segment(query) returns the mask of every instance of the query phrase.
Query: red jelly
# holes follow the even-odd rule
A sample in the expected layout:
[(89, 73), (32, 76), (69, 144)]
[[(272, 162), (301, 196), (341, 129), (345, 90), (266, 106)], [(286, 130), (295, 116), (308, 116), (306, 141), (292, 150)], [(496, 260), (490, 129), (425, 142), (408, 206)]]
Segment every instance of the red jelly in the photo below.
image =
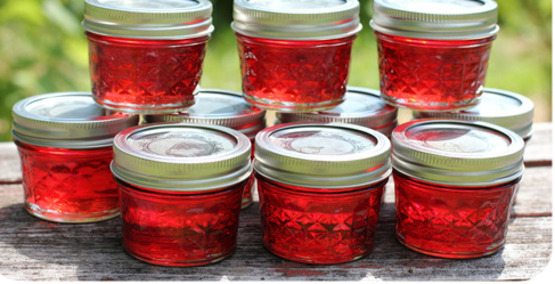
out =
[(491, 44), (498, 30), (497, 21), (497, 4), (490, 0), (454, 0), (442, 1), (426, 0), (410, 1), (406, 0), (398, 1), (375, 0), (374, 5), (374, 14), (371, 25), (375, 32), (377, 39), (380, 73), (380, 88), (383, 99), (392, 104), (419, 110), (442, 111), (468, 108), (476, 104), (483, 90)]
[(299, 262), (318, 264), (334, 264), (356, 260), (371, 252), (378, 218), (382, 195), (391, 170), (389, 159), (390, 143), (385, 136), (376, 131), (356, 125), (333, 123), (327, 124), (307, 123), (303, 124), (291, 123), (267, 128), (259, 133), (256, 138), (254, 166), (258, 183), (264, 245), (269, 250), (280, 257)]
[(117, 186), (113, 179), (109, 167), (112, 157), (112, 138), (121, 130), (137, 125), (138, 117), (119, 114), (108, 114), (101, 108), (96, 105), (90, 93), (72, 92), (74, 93), (58, 93), (35, 96), (18, 102), (13, 108), (14, 123), (13, 134), (21, 159), (26, 210), (33, 215), (46, 220), (71, 223), (99, 221), (117, 216), (119, 212)]
[(205, 0), (188, 0), (182, 1), (162, 0), (134, 2), (119, 0), (86, 0), (84, 26), (87, 31), (89, 46), (90, 72), (93, 93), (97, 102), (110, 109), (134, 113), (166, 113), (187, 108), (193, 104), (201, 76), (206, 43), (213, 29), (211, 22), (212, 3)]
[(505, 242), (510, 215), (510, 211), (523, 171), (523, 155), (524, 143), (521, 137), (509, 130), (488, 123), (457, 120), (416, 120), (396, 127), (391, 140), (393, 145), (392, 160), (394, 171), (396, 214), (396, 235), (399, 241), (411, 249), (429, 255), (447, 258), (473, 258), (491, 254), (501, 249)]
[(344, 102), (332, 109), (326, 111), (307, 113), (291, 113), (281, 112), (276, 114), (279, 123), (300, 122), (328, 122), (349, 123), (361, 125), (378, 131), (390, 138), (392, 130), (397, 126), (397, 108), (391, 106), (385, 103), (381, 100), (379, 91), (364, 88), (352, 87), (348, 87)]
[(348, 78), (352, 43), (361, 27), (358, 16), (359, 10), (358, 1), (350, 0), (312, 0), (306, 1), (266, 0), (260, 1), (234, 0), (234, 20), (232, 26), (236, 33), (241, 66), (243, 92), (246, 100), (262, 108), (293, 112), (319, 111), (332, 108), (343, 101)]
[[(202, 123), (225, 126), (239, 131), (245, 135), (254, 143), (255, 136), (258, 132), (266, 127), (265, 112), (249, 104), (243, 99), (241, 94), (235, 92), (220, 90), (205, 90), (200, 91), (196, 98), (196, 103), (190, 108), (184, 111), (172, 114), (160, 115), (150, 115), (145, 117), (146, 123), (155, 122), (177, 122)], [(254, 185), (254, 175), (245, 188), (242, 207), (246, 209), (253, 201), (252, 193)], [(254, 154), (254, 149), (252, 149), (251, 159)]]
[(250, 154), (251, 144), (248, 138), (239, 132), (225, 127), (205, 124), (174, 124), (156, 123), (129, 129), (118, 134), (114, 140), (114, 159), (111, 168), (120, 189), (123, 246), (128, 253), (139, 259), (153, 264), (171, 266), (196, 266), (217, 262), (230, 255), (236, 248), (239, 217), (244, 187), (252, 172)]

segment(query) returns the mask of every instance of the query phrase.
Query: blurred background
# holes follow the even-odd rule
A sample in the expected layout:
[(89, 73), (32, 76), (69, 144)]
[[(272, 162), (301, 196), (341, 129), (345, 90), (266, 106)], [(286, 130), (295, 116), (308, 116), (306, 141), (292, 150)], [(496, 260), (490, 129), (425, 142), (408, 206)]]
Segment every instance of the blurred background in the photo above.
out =
[[(72, 91), (89, 91), (88, 48), (85, 35), (80, 24), (83, 16), (83, 0), (0, 0), (0, 141), (11, 141), (11, 108), (18, 101), (26, 97), (49, 92)], [(486, 81), (486, 87), (503, 89), (519, 93), (532, 99), (536, 105), (535, 122), (551, 121), (552, 117), (552, 45), (552, 0), (499, 0), (499, 23), (501, 30), (493, 44)], [(235, 38), (230, 28), (233, 0), (211, 0), (214, 6), (213, 17), (215, 30), (209, 42), (201, 84), (202, 88), (215, 88), (241, 91), (241, 79)], [(349, 85), (379, 89), (379, 83), (376, 41), (369, 24), (372, 11), (372, 0), (361, 0), (361, 22), (364, 27), (355, 41), (353, 49), (349, 81)], [(410, 119), (410, 111), (400, 110), (400, 122)]]

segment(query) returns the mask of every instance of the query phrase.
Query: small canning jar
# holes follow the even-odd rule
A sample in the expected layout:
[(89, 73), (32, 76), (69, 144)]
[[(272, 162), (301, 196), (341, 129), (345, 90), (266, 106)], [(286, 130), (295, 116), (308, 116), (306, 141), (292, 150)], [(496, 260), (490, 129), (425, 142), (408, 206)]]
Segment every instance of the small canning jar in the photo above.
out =
[(522, 95), (503, 90), (485, 88), (478, 104), (471, 108), (456, 112), (413, 112), (413, 116), (418, 119), (427, 118), (459, 119), (473, 121), (482, 121), (492, 123), (509, 129), (517, 133), (526, 142), (531, 138), (533, 130), (532, 128), (533, 124), (534, 106), (533, 102), (528, 98)]
[(118, 0), (85, 0), (85, 8), (83, 24), (89, 42), (89, 55), (92, 90), (96, 101), (108, 109), (132, 113), (167, 113), (187, 108), (194, 103), (194, 95), (198, 92), (205, 52), (205, 46), (213, 29), (211, 16), (212, 10), (212, 2), (205, 0), (185, 0), (181, 1), (169, 0), (134, 1)]
[[(239, 131), (248, 137), (253, 145), (257, 133), (266, 127), (265, 115), (266, 111), (255, 107), (245, 101), (240, 93), (230, 91), (202, 89), (196, 97), (196, 103), (188, 109), (177, 113), (161, 115), (149, 115), (144, 117), (147, 123), (158, 122), (176, 122), (201, 123), (225, 126)], [(252, 176), (245, 188), (242, 205), (242, 209), (248, 207), (253, 201), (254, 176)], [(251, 158), (254, 156), (254, 149), (252, 149)]]
[(429, 255), (446, 258), (474, 258), (492, 254), (502, 248), (504, 244), (510, 218), (510, 211), (523, 171), (523, 157), (524, 143), (521, 137), (514, 132), (490, 123), (455, 120), (417, 120), (397, 126), (392, 136), (392, 159), (395, 188), (396, 222), (396, 235), (398, 240), (410, 249)]
[(276, 114), (277, 118), (277, 123), (302, 122), (319, 122), (324, 123), (328, 122), (349, 123), (360, 125), (376, 130), (390, 138), (393, 129), (397, 126), (397, 108), (384, 103), (381, 99), (379, 91), (370, 89), (348, 86), (344, 102), (332, 109), (325, 111), (306, 113), (293, 113), (279, 112)]
[(120, 131), (138, 124), (138, 117), (119, 113), (109, 113), (95, 103), (91, 93), (81, 92), (68, 92), (38, 95), (21, 100), (13, 106), (13, 126), (12, 133), (20, 155), (25, 196), (24, 207), (30, 214), (46, 220), (65, 223), (79, 223), (105, 220), (117, 216), (119, 212), (117, 187), (109, 168), (112, 157), (112, 139)]
[(111, 168), (119, 187), (121, 206), (123, 247), (130, 255), (149, 263), (168, 266), (195, 266), (213, 263), (221, 260), (233, 253), (237, 244), (237, 235), (242, 196), (245, 184), (252, 173), (252, 165), (250, 157), (251, 144), (248, 138), (239, 132), (225, 127), (205, 124), (170, 123), (155, 123), (132, 128), (118, 134), (114, 139), (114, 158)]
[(329, 109), (342, 102), (346, 89), (348, 77), (352, 44), (361, 27), (359, 16), (359, 3), (355, 0), (309, 0), (305, 1), (273, 0), (250, 1), (246, 0), (235, 0), (232, 26), (237, 38), (241, 69), (243, 93), (246, 100), (262, 108), (291, 112), (303, 112)]
[(371, 129), (353, 124), (329, 123), (288, 123), (267, 128), (259, 133), (256, 138), (254, 167), (258, 185), (264, 245), (269, 251), (283, 258), (299, 262), (318, 264), (338, 264), (359, 259), (368, 254), (372, 249), (382, 196), (391, 171), (390, 158), (390, 142), (384, 135)]
[(483, 91), (491, 45), (499, 29), (497, 25), (497, 4), (492, 0), (448, 0), (444, 1), (430, 0), (402, 0), (398, 1), (376, 0), (373, 3), (374, 15), (370, 24), (376, 34), (379, 57), (380, 87), (383, 99), (394, 105), (420, 110), (443, 111), (468, 108), (476, 104)]

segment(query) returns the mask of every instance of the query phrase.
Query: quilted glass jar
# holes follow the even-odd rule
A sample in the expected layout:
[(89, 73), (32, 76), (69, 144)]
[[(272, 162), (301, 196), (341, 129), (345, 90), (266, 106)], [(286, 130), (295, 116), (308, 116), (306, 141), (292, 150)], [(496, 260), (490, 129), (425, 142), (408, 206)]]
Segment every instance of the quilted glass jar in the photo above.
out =
[(225, 127), (205, 124), (170, 123), (158, 123), (145, 125), (123, 131), (114, 138), (114, 158), (111, 168), (119, 187), (121, 206), (123, 247), (130, 255), (149, 263), (168, 266), (196, 266), (217, 262), (230, 255), (236, 249), (239, 218), (244, 187), (252, 173), (250, 153), (251, 144), (248, 138), (239, 132)]
[(115, 0), (86, 0), (83, 25), (85, 29), (89, 44), (90, 75), (93, 93), (96, 101), (109, 109), (133, 113), (167, 113), (187, 108), (194, 103), (194, 96), (198, 91), (198, 86), (202, 72), (202, 65), (205, 54), (205, 45), (213, 29), (211, 17), (212, 5), (208, 0), (186, 0), (182, 1), (168, 0), (135, 1)]
[[(175, 122), (204, 123), (225, 126), (239, 131), (245, 135), (254, 143), (255, 136), (258, 132), (266, 127), (265, 115), (266, 111), (258, 109), (245, 101), (240, 93), (221, 90), (212, 90), (202, 89), (196, 97), (196, 103), (188, 109), (177, 113), (162, 115), (149, 115), (145, 117), (146, 123), (155, 122)], [(242, 207), (245, 208), (253, 203), (254, 175), (247, 184), (244, 194)], [(251, 158), (254, 154), (254, 149), (252, 149)]]
[(119, 131), (137, 125), (139, 117), (115, 113), (110, 113), (99, 107), (94, 101), (91, 93), (74, 92), (37, 95), (20, 101), (13, 106), (13, 129), (12, 133), (20, 155), (25, 196), (24, 205), (26, 210), (34, 216), (51, 221), (67, 223), (77, 223), (99, 221), (117, 216), (119, 212), (117, 186), (112, 177), (109, 167), (112, 157), (112, 139)]
[(305, 1), (273, 0), (250, 1), (246, 0), (235, 0), (232, 26), (237, 36), (242, 78), (243, 93), (246, 100), (262, 108), (291, 112), (303, 112), (329, 109), (342, 102), (348, 79), (352, 43), (361, 28), (359, 20), (359, 3), (355, 0), (309, 0)]
[(471, 108), (456, 112), (413, 112), (413, 116), (418, 119), (425, 118), (459, 119), (473, 121), (482, 121), (492, 123), (504, 127), (513, 131), (523, 138), (525, 142), (531, 138), (533, 130), (532, 128), (533, 124), (534, 106), (533, 102), (527, 97), (511, 92), (497, 89), (485, 88), (478, 104)]
[(383, 99), (394, 105), (420, 110), (443, 111), (468, 108), (476, 104), (483, 91), (491, 45), (498, 31), (497, 20), (497, 4), (491, 0), (449, 0), (445, 1), (427, 0), (402, 0), (398, 1), (376, 0), (373, 5), (374, 13), (371, 25), (376, 35), (379, 56), (380, 88)]
[(398, 240), (410, 249), (429, 255), (447, 258), (474, 258), (491, 254), (501, 249), (505, 242), (512, 204), (523, 172), (523, 157), (524, 143), (521, 137), (512, 131), (489, 123), (457, 120), (416, 120), (399, 126), (394, 131), (392, 137), (392, 162), (394, 170), (396, 217), (396, 235)]
[(334, 123), (325, 124), (313, 123), (287, 123), (264, 129), (256, 137), (254, 168), (257, 177), (264, 246), (273, 253), (283, 258), (299, 262), (318, 264), (331, 264), (342, 263), (359, 259), (371, 252), (373, 244), (382, 196), (391, 171), (389, 156), (391, 147), (388, 138), (376, 131), (358, 125)]
[(327, 122), (350, 123), (367, 127), (378, 131), (390, 138), (392, 130), (397, 126), (397, 108), (391, 106), (385, 103), (381, 100), (379, 91), (370, 89), (354, 87), (348, 87), (344, 102), (330, 110), (317, 112), (305, 113), (295, 113), (279, 112), (276, 114), (277, 118), (277, 123), (302, 122)]

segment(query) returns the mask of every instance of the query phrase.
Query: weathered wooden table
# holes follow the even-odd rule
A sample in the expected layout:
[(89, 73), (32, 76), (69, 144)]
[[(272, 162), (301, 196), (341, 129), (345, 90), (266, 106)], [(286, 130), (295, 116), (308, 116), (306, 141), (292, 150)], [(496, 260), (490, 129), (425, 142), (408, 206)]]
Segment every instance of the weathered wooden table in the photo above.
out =
[(0, 143), (0, 275), (11, 280), (146, 280), (167, 281), (212, 280), (347, 280), (351, 281), (368, 280), (400, 281), (457, 280), (521, 280), (532, 279), (541, 275), (550, 259), (552, 247), (552, 125), (547, 123), (536, 125), (534, 135), (527, 147), (525, 158), (527, 166), (512, 214), (506, 245), (502, 250), (491, 256), (468, 260), (452, 260), (430, 257), (411, 251), (400, 244), (394, 237), (394, 200), (392, 182), (388, 184), (385, 202), (381, 210), (373, 252), (366, 257), (354, 262), (338, 265), (319, 266), (296, 263), (275, 256), (263, 248), (257, 202), (242, 212), (237, 250), (232, 256), (219, 263), (202, 267), (182, 268), (154, 266), (135, 259), (125, 253), (121, 245), (120, 218), (89, 224), (60, 224), (44, 221), (28, 214), (22, 206), (23, 192), (17, 151), (13, 143)]

